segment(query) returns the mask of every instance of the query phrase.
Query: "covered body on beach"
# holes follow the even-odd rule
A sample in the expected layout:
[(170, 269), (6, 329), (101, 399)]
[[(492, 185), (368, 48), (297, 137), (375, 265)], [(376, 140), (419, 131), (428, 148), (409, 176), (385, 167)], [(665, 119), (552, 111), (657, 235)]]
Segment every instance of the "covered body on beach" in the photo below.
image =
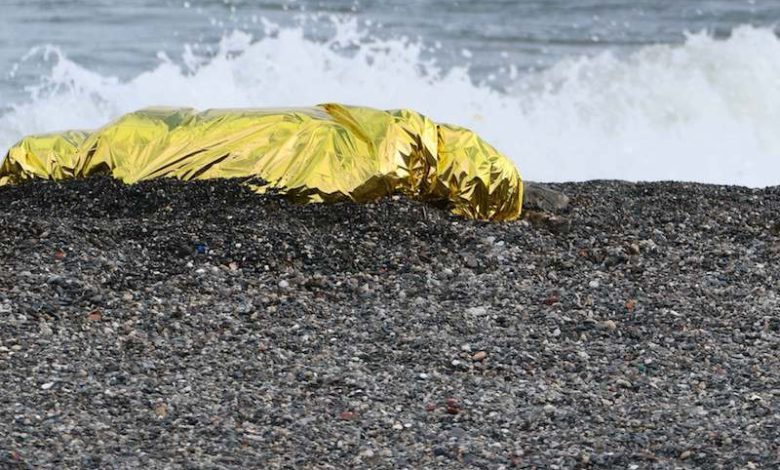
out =
[(71, 131), (26, 137), (10, 149), (0, 168), (0, 185), (17, 183), (31, 179), (65, 180), (100, 175), (109, 175), (126, 183), (166, 177), (188, 180), (223, 178), (241, 178), (257, 192), (275, 191), (301, 203), (346, 201), (367, 202), (395, 194), (444, 205), (454, 214), (480, 220), (514, 220), (520, 215), (524, 185), (517, 169), (509, 159), (468, 129), (434, 122), (420, 113), (409, 110), (384, 111), (363, 107), (325, 104), (309, 108), (208, 110), (200, 113), (188, 108), (150, 108), (127, 114), (95, 132)]

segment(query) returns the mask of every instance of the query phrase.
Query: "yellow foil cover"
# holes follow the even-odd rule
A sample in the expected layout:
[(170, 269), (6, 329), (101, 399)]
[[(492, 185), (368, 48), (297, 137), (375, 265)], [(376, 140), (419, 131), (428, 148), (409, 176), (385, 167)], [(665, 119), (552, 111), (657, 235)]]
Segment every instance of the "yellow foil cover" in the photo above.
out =
[(126, 183), (165, 177), (182, 179), (243, 178), (257, 193), (273, 189), (298, 202), (372, 201), (392, 194), (401, 194), (421, 200), (445, 202), (452, 213), (473, 219), (492, 220), (514, 220), (520, 215), (522, 201), (522, 180), (513, 163), (471, 131), (459, 127), (435, 123), (419, 113), (409, 110), (383, 111), (369, 108), (327, 104), (309, 108), (195, 110), (189, 109), (151, 108), (127, 114), (95, 132), (72, 131), (26, 137), (10, 149), (0, 168), (0, 186), (30, 179), (64, 180), (99, 175), (110, 175)]

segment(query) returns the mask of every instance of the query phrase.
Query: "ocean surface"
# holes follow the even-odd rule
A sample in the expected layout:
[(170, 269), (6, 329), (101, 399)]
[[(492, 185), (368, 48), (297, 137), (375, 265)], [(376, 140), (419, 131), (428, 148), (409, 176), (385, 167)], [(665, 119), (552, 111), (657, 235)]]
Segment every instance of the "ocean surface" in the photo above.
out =
[(0, 0), (0, 154), (25, 134), (74, 128), (96, 128), (120, 114), (150, 105), (216, 107), (301, 106), (333, 101), (387, 108), (409, 107), (425, 113), (434, 119), (469, 126), (515, 160), (525, 179), (544, 181), (576, 181), (590, 179), (679, 180), (759, 186), (780, 185), (780, 0), (471, 0), (257, 0)]

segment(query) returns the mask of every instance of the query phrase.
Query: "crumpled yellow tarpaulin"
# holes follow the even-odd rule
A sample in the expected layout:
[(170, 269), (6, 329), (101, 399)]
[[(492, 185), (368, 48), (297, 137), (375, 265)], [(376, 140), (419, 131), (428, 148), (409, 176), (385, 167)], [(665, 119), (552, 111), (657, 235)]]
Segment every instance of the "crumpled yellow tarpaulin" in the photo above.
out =
[(110, 175), (127, 183), (162, 177), (172, 177), (184, 180), (218, 178), (253, 178), (247, 182), (258, 192), (274, 189), (298, 202), (369, 201), (398, 193), (422, 200), (446, 201), (452, 213), (475, 219), (512, 220), (519, 216), (522, 202), (522, 179), (510, 160), (467, 129), (433, 122), (423, 115), (410, 110), (381, 111), (372, 108), (326, 104), (309, 108), (271, 109), (231, 109), (197, 112), (191, 109), (151, 108), (127, 114), (95, 132), (70, 131), (61, 133), (26, 137), (10, 149), (0, 169), (0, 186), (34, 178), (60, 180), (100, 175)]

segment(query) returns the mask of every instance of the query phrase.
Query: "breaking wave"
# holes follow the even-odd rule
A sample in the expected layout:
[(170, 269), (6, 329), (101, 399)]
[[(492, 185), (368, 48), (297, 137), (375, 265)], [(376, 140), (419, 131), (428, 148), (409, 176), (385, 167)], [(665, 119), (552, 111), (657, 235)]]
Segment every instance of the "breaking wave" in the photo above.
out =
[(260, 39), (240, 30), (224, 36), (215, 52), (203, 55), (196, 46), (187, 46), (182, 57), (174, 61), (160, 53), (159, 65), (126, 81), (100, 74), (69, 59), (66, 52), (55, 46), (36, 47), (23, 61), (42, 61), (49, 65), (40, 82), (29, 86), (29, 98), (7, 105), (0, 118), (0, 148), (7, 148), (25, 134), (73, 128), (94, 128), (123, 113), (151, 105), (189, 106), (197, 108), (224, 107), (301, 106), (333, 101), (387, 108), (411, 107), (439, 121), (458, 123), (476, 130), (515, 161), (526, 179), (542, 181), (577, 181), (591, 179), (680, 180), (755, 186), (780, 185), (780, 42), (772, 30), (745, 26), (735, 29), (728, 39), (716, 39), (703, 33), (689, 35), (684, 44), (649, 46), (619, 57), (607, 51), (592, 57), (568, 58), (543, 71), (519, 73), (508, 66), (506, 76), (512, 78), (501, 89), (473, 81), (467, 66), (444, 69), (428, 58), (424, 45), (402, 39), (384, 40), (373, 37), (354, 22), (339, 23), (335, 36), (325, 42), (308, 39), (300, 27), (281, 28), (271, 25)]

